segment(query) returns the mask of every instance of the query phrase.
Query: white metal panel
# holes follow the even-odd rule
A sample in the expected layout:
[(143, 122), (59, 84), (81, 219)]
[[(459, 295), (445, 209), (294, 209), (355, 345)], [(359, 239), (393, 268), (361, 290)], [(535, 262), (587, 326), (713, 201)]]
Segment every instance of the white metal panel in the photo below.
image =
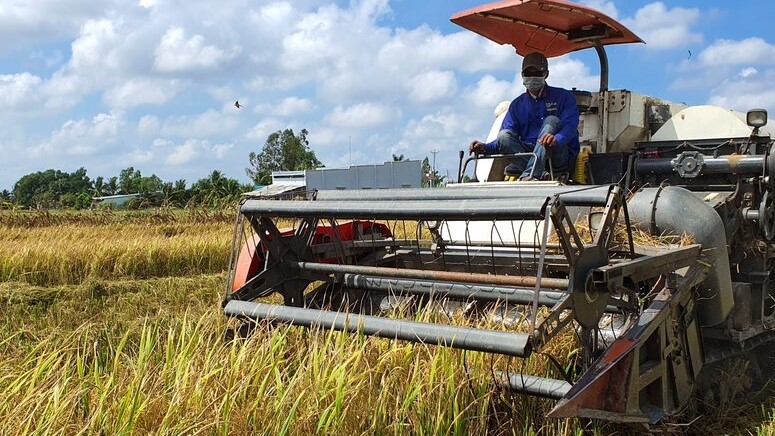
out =
[[(746, 125), (745, 114), (710, 105), (702, 105), (689, 107), (673, 115), (668, 122), (657, 131), (652, 137), (652, 141), (691, 140), (737, 138), (751, 136), (752, 128)], [(760, 130), (762, 134), (770, 134), (771, 123)]]

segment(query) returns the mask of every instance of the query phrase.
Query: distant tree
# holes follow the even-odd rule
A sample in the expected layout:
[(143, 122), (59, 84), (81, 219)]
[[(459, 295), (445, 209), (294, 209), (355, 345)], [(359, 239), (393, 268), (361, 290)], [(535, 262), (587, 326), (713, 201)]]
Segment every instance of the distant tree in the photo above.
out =
[(422, 162), (421, 166), (422, 178), (422, 187), (435, 187), (442, 186), (446, 180), (446, 176), (439, 175), (438, 170), (434, 171), (431, 166), (428, 157), (425, 157)]
[(183, 207), (190, 198), (190, 192), (187, 188), (186, 180), (180, 179), (173, 182), (168, 182), (164, 183), (162, 189), (164, 200), (168, 205), (176, 207)]
[(122, 170), (121, 171), (118, 177), (118, 190), (117, 194), (133, 194), (139, 192), (140, 184), (140, 180), (142, 177), (141, 172), (130, 166)]
[(404, 155), (402, 154), (398, 155), (394, 154), (392, 155), (393, 161), (404, 161), (405, 159)]
[(200, 204), (212, 207), (219, 207), (231, 201), (237, 200), (242, 193), (250, 189), (250, 185), (242, 185), (235, 179), (225, 177), (221, 171), (215, 170), (206, 178), (200, 179), (192, 185), (191, 190), (193, 199)]
[(66, 193), (76, 195), (83, 192), (89, 192), (92, 185), (85, 168), (81, 168), (72, 173), (69, 173), (51, 169), (25, 175), (16, 182), (13, 189), (13, 197), (18, 204), (27, 207), (55, 207)]
[(78, 194), (74, 205), (75, 209), (80, 210), (87, 209), (91, 206), (92, 202), (91, 197), (88, 193), (84, 192)]
[(61, 186), (61, 193), (67, 192), (76, 194), (86, 192), (88, 192), (91, 187), (91, 181), (88, 176), (85, 168), (82, 167), (72, 173), (63, 173), (63, 182)]
[(95, 197), (100, 197), (105, 195), (105, 184), (104, 179), (102, 176), (98, 176), (94, 181), (92, 185), (92, 191)]
[(431, 187), (431, 180), (432, 172), (430, 163), (428, 157), (425, 157), (421, 163), (422, 183), (422, 187)]
[(5, 189), (0, 192), (0, 210), (13, 208), (13, 197), (11, 192)]
[(246, 168), (246, 173), (257, 185), (267, 185), (271, 183), (271, 172), (278, 171), (301, 170), (318, 168), (323, 166), (309, 146), (309, 141), (307, 140), (308, 130), (302, 129), (297, 136), (292, 129), (280, 130), (269, 135), (260, 153), (250, 152), (249, 157), (250, 167)]
[(104, 194), (107, 195), (114, 195), (118, 194), (119, 190), (118, 185), (118, 177), (114, 176), (110, 178), (108, 182), (103, 189), (104, 189)]
[(161, 193), (164, 181), (154, 174), (150, 175), (152, 176), (146, 177), (140, 177), (137, 183), (137, 192), (144, 196), (150, 196)]
[(60, 205), (64, 208), (79, 210), (86, 209), (91, 205), (91, 197), (88, 192), (82, 192), (80, 193), (66, 193), (61, 196), (60, 201)]
[(159, 177), (154, 174), (150, 176), (144, 177), (140, 170), (129, 167), (122, 170), (118, 177), (118, 190), (117, 194), (141, 194), (144, 200), (139, 203), (146, 205), (159, 205), (163, 199), (163, 194), (162, 190), (164, 182)]

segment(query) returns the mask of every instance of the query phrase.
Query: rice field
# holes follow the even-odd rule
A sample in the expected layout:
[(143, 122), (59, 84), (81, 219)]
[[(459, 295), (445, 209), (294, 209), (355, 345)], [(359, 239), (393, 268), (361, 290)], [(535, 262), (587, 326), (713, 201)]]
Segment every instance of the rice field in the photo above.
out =
[[(191, 212), (132, 214), (92, 212), (76, 214), (0, 214), (0, 434), (349, 434), (449, 434), (464, 435), (497, 434), (538, 435), (635, 434), (641, 429), (576, 420), (550, 420), (545, 417), (553, 402), (534, 398), (513, 397), (493, 388), (493, 369), (506, 369), (556, 377), (560, 376), (546, 358), (537, 354), (526, 362), (483, 354), (323, 331), (310, 332), (288, 327), (258, 329), (250, 339), (224, 343), (224, 331), (228, 324), (220, 309), (231, 240), (232, 216), (227, 213)], [(727, 404), (687, 425), (692, 417), (661, 428), (672, 433), (775, 434), (775, 402), (764, 392), (754, 399)], [(548, 352), (566, 366), (574, 362), (575, 344), (571, 334), (552, 342)]]

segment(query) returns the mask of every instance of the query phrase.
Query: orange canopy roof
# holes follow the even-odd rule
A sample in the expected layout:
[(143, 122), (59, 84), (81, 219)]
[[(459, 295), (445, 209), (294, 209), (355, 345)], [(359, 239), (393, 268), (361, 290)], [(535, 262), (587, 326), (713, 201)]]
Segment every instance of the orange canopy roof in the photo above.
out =
[(453, 15), (451, 21), (500, 44), (511, 44), (519, 55), (524, 56), (533, 52), (541, 52), (547, 57), (553, 57), (590, 47), (597, 40), (603, 45), (643, 42), (640, 38), (620, 23), (595, 9), (562, 0), (505, 0), (473, 8)]

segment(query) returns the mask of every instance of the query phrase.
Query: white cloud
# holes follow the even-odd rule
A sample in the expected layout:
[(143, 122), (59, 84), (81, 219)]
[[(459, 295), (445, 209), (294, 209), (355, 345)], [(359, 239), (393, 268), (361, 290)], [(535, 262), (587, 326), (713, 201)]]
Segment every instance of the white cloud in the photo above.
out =
[(222, 85), (220, 86), (211, 86), (206, 89), (206, 91), (209, 95), (218, 100), (226, 101), (231, 105), (236, 97), (237, 93), (231, 85)]
[(26, 73), (7, 75), (0, 75), (0, 110), (17, 108), (31, 105), (38, 100), (38, 89), (42, 81), (40, 77), (24, 72)]
[(55, 72), (42, 86), (42, 94), (46, 100), (45, 107), (57, 111), (71, 108), (92, 92), (108, 86), (120, 78), (123, 58), (116, 49), (120, 44), (119, 30), (113, 21), (104, 18), (89, 20), (81, 26), (79, 35), (71, 44), (71, 56), (67, 64)]
[[(459, 147), (488, 130), (495, 104), (512, 99), (523, 90), (518, 72), (521, 59), (510, 46), (499, 46), (471, 32), (449, 28), (440, 22), (406, 27), (404, 17), (395, 17), (391, 6), (403, 15), (409, 4), (383, 0), (272, 0), (223, 2), (215, 9), (210, 1), (190, 0), (183, 9), (178, 2), (155, 0), (62, 2), (54, 0), (29, 0), (0, 6), (0, 51), (20, 41), (9, 28), (38, 33), (52, 44), (34, 47), (36, 55), (22, 55), (18, 64), (32, 61), (27, 73), (10, 69), (0, 80), (0, 108), (11, 107), (32, 121), (19, 124), (16, 115), (0, 117), (0, 147), (35, 150), (55, 167), (64, 161), (102, 170), (149, 158), (142, 170), (163, 174), (165, 162), (174, 166), (167, 173), (193, 180), (202, 176), (212, 161), (234, 176), (243, 177), (246, 150), (259, 148), (269, 134), (288, 127), (309, 129), (311, 145), (326, 163), (349, 161), (348, 136), (352, 137), (353, 156), (357, 164), (389, 159), (389, 149), (406, 150), (406, 156), (422, 158), (431, 148)], [(632, 28), (683, 41), (698, 41), (696, 10), (652, 4), (631, 15)], [(596, 90), (598, 80), (577, 57), (551, 59), (550, 85)], [(767, 69), (751, 62), (734, 65), (743, 74), (729, 83), (766, 77)], [(7, 167), (37, 170), (43, 163), (18, 152)], [(124, 107), (112, 129), (109, 119), (83, 118), (82, 113), (104, 113)], [(613, 0), (587, 0), (614, 17), (619, 14)], [(717, 80), (713, 96), (733, 97)], [(68, 151), (82, 153), (76, 158), (55, 160)], [(653, 35), (641, 35), (649, 39), (649, 48), (670, 47), (651, 40)], [(239, 111), (232, 106), (235, 99), (247, 106)], [(701, 49), (691, 47), (696, 62)], [(18, 178), (21, 174), (9, 173), (5, 179)], [(55, 58), (58, 49), (65, 58)]]
[(122, 161), (135, 165), (148, 163), (152, 161), (154, 157), (154, 153), (149, 150), (136, 149), (131, 152), (125, 155)]
[(308, 138), (311, 144), (313, 144), (317, 147), (327, 147), (332, 145), (341, 146), (348, 146), (348, 138), (343, 136), (342, 132), (340, 129), (325, 127), (312, 129)]
[(400, 117), (400, 113), (397, 109), (378, 103), (363, 103), (346, 107), (338, 106), (325, 118), (329, 123), (335, 126), (342, 127), (349, 127), (362, 128), (383, 125), (395, 120)]
[(201, 138), (226, 134), (233, 132), (238, 127), (238, 120), (233, 116), (229, 115), (213, 110), (209, 110), (204, 113), (197, 115), (172, 117), (166, 120), (161, 129), (162, 134), (166, 136), (175, 136), (193, 138)]
[(140, 78), (138, 79), (132, 79), (107, 90), (104, 95), (104, 100), (110, 107), (127, 109), (145, 104), (158, 105), (166, 103), (176, 95), (180, 88), (179, 82), (172, 80), (153, 80)]
[(592, 8), (600, 11), (614, 19), (618, 19), (618, 10), (615, 5), (613, 1), (607, 0), (582, 0), (581, 3)]
[(752, 64), (770, 64), (775, 63), (775, 46), (758, 37), (753, 37), (738, 41), (723, 39), (718, 40), (703, 50), (699, 55), (699, 59), (702, 64), (708, 66)]
[(296, 97), (292, 96), (293, 97), (288, 97), (282, 100), (271, 112), (275, 115), (285, 117), (302, 115), (307, 113), (314, 109), (314, 104), (308, 99)]
[(150, 136), (154, 135), (159, 131), (160, 127), (160, 123), (157, 117), (150, 115), (143, 115), (138, 122), (137, 131), (139, 135), (144, 136)]
[(463, 103), (477, 107), (483, 114), (494, 108), (500, 102), (506, 100), (510, 101), (517, 97), (523, 90), (517, 90), (515, 83), (499, 80), (491, 75), (486, 75), (479, 80), (474, 86), (470, 87), (463, 92)]
[(692, 31), (691, 27), (697, 22), (700, 16), (700, 10), (696, 8), (690, 8), (675, 7), (670, 9), (662, 2), (653, 2), (639, 9), (634, 17), (621, 20), (623, 24), (632, 30), (646, 42), (646, 47), (650, 49), (670, 49), (690, 47), (703, 41), (702, 34)]
[(211, 148), (211, 150), (216, 158), (217, 159), (223, 159), (232, 148), (233, 148), (234, 144), (230, 143), (225, 144), (217, 144)]
[(189, 163), (199, 156), (203, 149), (206, 145), (206, 141), (192, 139), (188, 139), (182, 144), (175, 147), (165, 161), (169, 165), (183, 165)]
[(257, 21), (268, 22), (272, 23), (283, 24), (292, 18), (293, 8), (289, 2), (285, 1), (280, 1), (263, 6), (253, 14), (253, 18)]
[(760, 72), (754, 68), (745, 68), (713, 89), (707, 103), (743, 112), (755, 108), (765, 108), (770, 113), (775, 113), (775, 89), (771, 86), (775, 79), (775, 70), (768, 70), (764, 72)]
[[(729, 82), (738, 83), (739, 79), (758, 74), (762, 68), (775, 64), (775, 44), (771, 44), (759, 37), (753, 37), (740, 40), (719, 39), (704, 49), (693, 59), (684, 60), (677, 69), (682, 73), (670, 84), (670, 88), (675, 90), (690, 89), (720, 89), (725, 88)], [(715, 96), (713, 102), (727, 103), (739, 100), (732, 95), (720, 97), (712, 92)], [(761, 90), (765, 93), (770, 85), (762, 84)]]
[(501, 46), (471, 32), (460, 32), (444, 35), (425, 26), (410, 30), (397, 30), (395, 36), (381, 47), (377, 55), (378, 64), (392, 73), (399, 73), (406, 67), (410, 75), (426, 68), (453, 69), (469, 72), (488, 70), (508, 69), (519, 70), (518, 60), (511, 46)]
[(197, 139), (187, 139), (181, 144), (175, 146), (165, 160), (166, 165), (176, 166), (190, 164), (198, 160), (204, 161), (207, 157), (211, 156), (219, 160), (223, 159), (234, 146), (232, 143), (223, 143), (210, 146), (210, 141)]
[(599, 76), (591, 74), (588, 66), (581, 61), (567, 56), (556, 58), (549, 60), (549, 67), (550, 73), (548, 81), (551, 85), (562, 87), (569, 89), (574, 88), (588, 90), (595, 90), (599, 89)]
[(197, 34), (187, 38), (185, 31), (179, 27), (171, 27), (163, 36), (155, 51), (154, 69), (163, 72), (181, 72), (195, 70), (215, 70), (220, 68), (224, 62), (229, 61), (240, 51), (237, 47), (228, 53), (224, 50), (214, 45), (207, 45), (204, 36)]
[(123, 123), (121, 112), (99, 113), (90, 120), (68, 120), (58, 129), (53, 131), (49, 140), (37, 147), (36, 151), (42, 154), (60, 155), (64, 154), (78, 156), (88, 156), (108, 150), (117, 143), (117, 138)]
[(110, 2), (102, 0), (80, 0), (76, 2), (65, 2), (57, 0), (41, 0), (9, 1), (5, 0), (0, 8), (0, 53), (8, 48), (16, 48), (29, 45), (36, 42), (41, 43), (53, 42), (76, 34), (81, 24), (89, 18), (101, 14), (109, 6)]
[(454, 72), (450, 71), (431, 70), (417, 75), (410, 79), (408, 83), (409, 91), (409, 100), (416, 103), (431, 103), (450, 97), (457, 92), (457, 82)]
[[(457, 112), (449, 108), (446, 108), (435, 113), (423, 116), (419, 121), (411, 121), (405, 130), (404, 139), (422, 141), (436, 141), (447, 138), (466, 138), (477, 133), (474, 128), (480, 123), (462, 113)], [(487, 114), (483, 114), (485, 118)]]
[(85, 23), (82, 28), (79, 37), (71, 44), (72, 55), (69, 63), (70, 68), (83, 71), (92, 68), (96, 68), (103, 69), (108, 68), (112, 69), (117, 67), (119, 63), (119, 59), (113, 49), (118, 42), (119, 36), (115, 24), (110, 19), (100, 19), (98, 20), (90, 20)]
[(742, 78), (749, 78), (754, 76), (759, 73), (757, 69), (752, 67), (750, 67), (743, 69), (738, 75)]
[(279, 119), (273, 118), (268, 118), (258, 122), (246, 135), (247, 140), (260, 141), (264, 142), (269, 135), (281, 129), (284, 125)]

